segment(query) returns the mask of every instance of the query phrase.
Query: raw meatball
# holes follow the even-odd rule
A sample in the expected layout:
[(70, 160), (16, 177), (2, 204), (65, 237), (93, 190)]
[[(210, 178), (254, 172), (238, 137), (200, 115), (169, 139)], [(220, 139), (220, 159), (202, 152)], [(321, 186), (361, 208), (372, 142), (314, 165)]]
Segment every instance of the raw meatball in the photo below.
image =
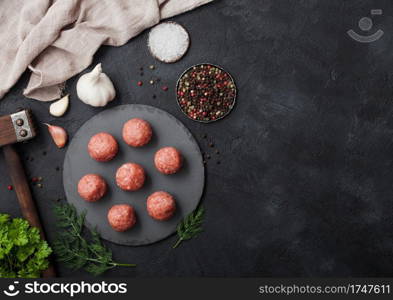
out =
[(123, 232), (131, 228), (135, 225), (136, 221), (136, 217), (134, 209), (132, 206), (125, 204), (119, 204), (121, 205), (116, 205), (112, 206), (108, 212), (107, 218), (109, 223), (114, 230), (119, 232)]
[(176, 208), (176, 204), (174, 198), (168, 193), (162, 191), (158, 191), (150, 195), (147, 200), (147, 210), (150, 216), (155, 219), (162, 221), (170, 219), (174, 215)]
[(139, 164), (133, 163), (125, 163), (117, 170), (116, 175), (116, 182), (119, 187), (124, 190), (129, 191), (135, 191), (139, 189), (144, 185), (145, 179), (145, 172), (143, 168)]
[(151, 140), (152, 134), (152, 129), (150, 125), (147, 121), (137, 118), (133, 118), (125, 123), (123, 127), (122, 133), (124, 141), (130, 146), (135, 147), (141, 147), (147, 144)]
[(111, 160), (115, 157), (118, 152), (118, 144), (113, 136), (105, 132), (101, 132), (93, 136), (90, 140), (88, 144), (88, 152), (91, 157), (95, 160), (101, 162), (106, 162)]
[(81, 178), (78, 184), (78, 192), (81, 197), (85, 200), (90, 202), (94, 202), (97, 201), (102, 198), (105, 194), (107, 190), (107, 185), (105, 181), (100, 175), (94, 174), (87, 174)]
[(159, 171), (164, 174), (173, 174), (179, 171), (182, 165), (182, 156), (181, 154), (176, 148), (172, 147), (164, 147), (157, 151), (155, 155), (154, 160), (155, 165), (158, 170)]

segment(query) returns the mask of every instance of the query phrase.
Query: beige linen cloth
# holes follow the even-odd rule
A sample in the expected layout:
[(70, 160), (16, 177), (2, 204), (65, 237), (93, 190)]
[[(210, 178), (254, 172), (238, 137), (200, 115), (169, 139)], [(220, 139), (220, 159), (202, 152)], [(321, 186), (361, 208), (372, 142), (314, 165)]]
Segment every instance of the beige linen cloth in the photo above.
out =
[(0, 0), (0, 100), (17, 81), (24, 71), (28, 68), (32, 71), (28, 85), (23, 94), (27, 97), (44, 101), (54, 100), (60, 97), (60, 85), (90, 65), (94, 54), (101, 45), (107, 45), (118, 46), (122, 45), (145, 29), (157, 24), (161, 20), (187, 11), (214, 0)]

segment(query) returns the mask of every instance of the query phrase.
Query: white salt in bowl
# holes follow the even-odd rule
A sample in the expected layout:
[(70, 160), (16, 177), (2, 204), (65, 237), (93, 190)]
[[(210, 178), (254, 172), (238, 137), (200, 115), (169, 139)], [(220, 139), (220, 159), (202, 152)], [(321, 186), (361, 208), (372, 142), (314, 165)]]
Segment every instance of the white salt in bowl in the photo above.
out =
[(157, 59), (162, 62), (169, 63), (173, 63), (179, 61), (186, 53), (188, 49), (190, 44), (190, 40), (189, 35), (185, 28), (179, 24), (171, 21), (167, 21), (159, 24), (152, 28), (149, 33), (148, 40), (148, 46), (149, 50), (153, 57)]

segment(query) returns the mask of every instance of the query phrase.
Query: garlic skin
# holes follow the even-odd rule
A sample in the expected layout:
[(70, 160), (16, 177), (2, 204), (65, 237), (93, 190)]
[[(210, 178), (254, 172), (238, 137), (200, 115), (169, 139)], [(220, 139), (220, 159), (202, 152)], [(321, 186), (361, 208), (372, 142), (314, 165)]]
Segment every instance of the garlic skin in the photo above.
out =
[(64, 128), (60, 127), (61, 126), (56, 126), (45, 123), (44, 123), (48, 128), (48, 130), (54, 142), (58, 148), (63, 148), (66, 144), (68, 139), (68, 135)]
[(67, 110), (69, 105), (69, 95), (67, 95), (62, 98), (52, 103), (49, 108), (49, 112), (52, 116), (59, 117), (63, 116)]
[(101, 63), (99, 63), (92, 71), (81, 76), (78, 81), (76, 87), (78, 96), (80, 100), (86, 104), (90, 105), (94, 107), (102, 107), (106, 105), (115, 98), (116, 93), (113, 84), (108, 76), (104, 73), (102, 71)]

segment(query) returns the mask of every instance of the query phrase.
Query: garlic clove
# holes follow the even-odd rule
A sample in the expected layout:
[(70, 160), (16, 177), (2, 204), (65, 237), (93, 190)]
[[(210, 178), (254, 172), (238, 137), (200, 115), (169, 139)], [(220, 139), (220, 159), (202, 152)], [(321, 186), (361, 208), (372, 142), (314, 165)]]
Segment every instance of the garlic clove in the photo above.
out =
[(48, 130), (54, 142), (58, 148), (63, 148), (67, 142), (68, 136), (68, 135), (64, 128), (60, 127), (61, 126), (56, 126), (45, 123), (44, 123), (48, 128)]
[(67, 95), (62, 98), (52, 103), (49, 108), (49, 111), (52, 116), (59, 117), (63, 116), (67, 110), (69, 105), (69, 95)]

